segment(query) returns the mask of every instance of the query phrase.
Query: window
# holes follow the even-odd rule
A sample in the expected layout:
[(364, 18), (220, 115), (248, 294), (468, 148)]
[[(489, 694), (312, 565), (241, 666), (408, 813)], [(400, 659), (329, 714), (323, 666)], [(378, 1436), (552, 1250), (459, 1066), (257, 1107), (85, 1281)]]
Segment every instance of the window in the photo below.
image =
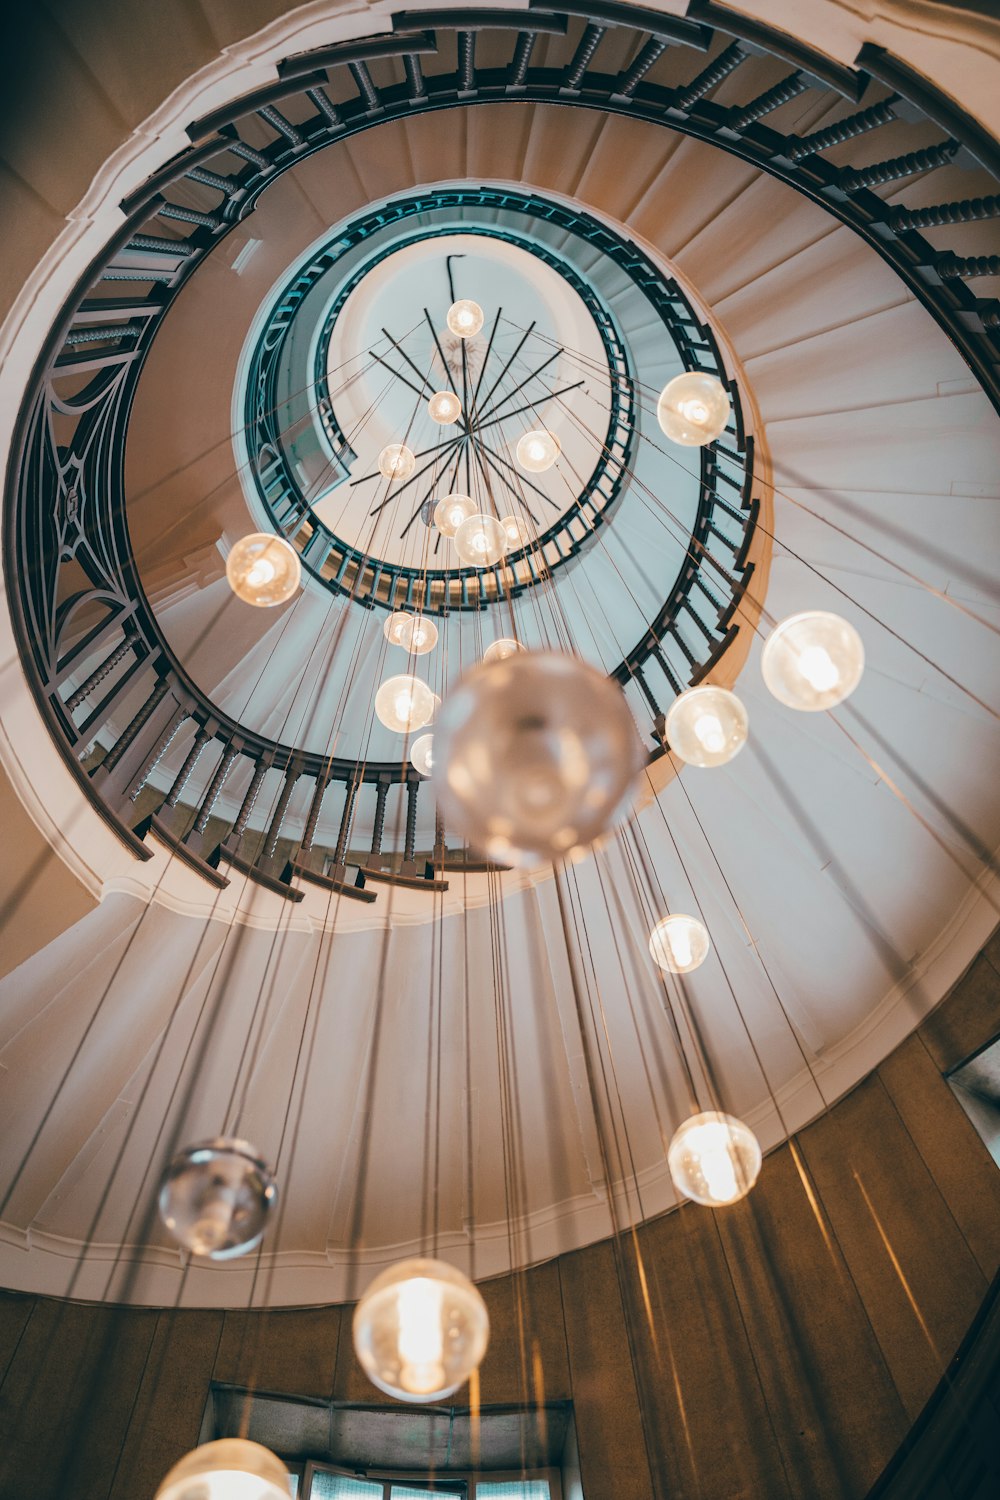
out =
[(549, 1473), (543, 1477), (483, 1476), (449, 1474), (440, 1478), (383, 1475), (360, 1477), (323, 1465), (310, 1463), (293, 1476), (293, 1495), (298, 1500), (428, 1500), (432, 1496), (451, 1496), (453, 1500), (561, 1500), (557, 1474)]

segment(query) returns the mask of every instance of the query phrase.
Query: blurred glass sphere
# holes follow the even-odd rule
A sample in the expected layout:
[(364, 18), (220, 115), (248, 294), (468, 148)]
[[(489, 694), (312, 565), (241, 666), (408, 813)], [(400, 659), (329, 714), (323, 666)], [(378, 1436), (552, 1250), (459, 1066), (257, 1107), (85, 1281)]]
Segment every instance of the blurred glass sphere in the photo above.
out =
[(222, 1439), (205, 1444), (190, 1452), (169, 1470), (156, 1492), (154, 1500), (289, 1500), (291, 1490), (289, 1473), (279, 1459), (267, 1448), (246, 1439)]
[(462, 522), (454, 534), (455, 547), (461, 560), (469, 565), (482, 567), (494, 564), (505, 555), (507, 548), (507, 535), (500, 521), (495, 517), (479, 513)]
[(675, 699), (666, 716), (665, 735), (670, 750), (686, 763), (700, 767), (715, 767), (730, 761), (746, 743), (748, 731), (748, 717), (745, 707), (734, 694), (720, 687), (703, 686), (686, 690)]
[(461, 403), (457, 395), (450, 391), (438, 391), (428, 399), (428, 412), (432, 420), (441, 425), (451, 425), (457, 421), (461, 413)]
[(517, 460), (521, 467), (528, 472), (539, 473), (548, 470), (560, 456), (561, 448), (558, 438), (548, 430), (538, 429), (527, 432), (518, 440), (515, 451)]
[(762, 1162), (761, 1150), (755, 1135), (742, 1121), (725, 1113), (709, 1111), (692, 1116), (675, 1133), (668, 1150), (668, 1167), (675, 1186), (683, 1195), (704, 1206), (717, 1207), (736, 1202), (748, 1193), (756, 1181)]
[(413, 742), (410, 752), (410, 761), (414, 768), (424, 777), (430, 777), (433, 766), (433, 734), (428, 733), (420, 736)]
[(801, 711), (829, 710), (848, 697), (861, 681), (865, 663), (864, 646), (859, 634), (850, 623), (833, 613), (812, 610), (792, 616), (779, 623), (771, 633), (762, 649), (761, 668), (765, 683), (772, 695), (785, 705)]
[(452, 493), (439, 501), (434, 512), (434, 522), (443, 536), (453, 537), (461, 524), (476, 513), (476, 502), (470, 497), (460, 493)]
[(662, 391), (657, 405), (657, 419), (662, 430), (669, 439), (684, 446), (704, 446), (718, 438), (726, 428), (731, 408), (728, 392), (720, 380), (711, 374), (689, 371), (673, 378)]
[(301, 585), (301, 565), (298, 552), (283, 538), (267, 533), (248, 534), (233, 545), (226, 562), (227, 579), (232, 590), (243, 601), (258, 607), (270, 607), (286, 602)]
[(526, 650), (515, 638), (499, 638), (490, 644), (484, 652), (483, 659), (484, 664), (506, 660), (517, 653)]
[(386, 619), (383, 626), (383, 633), (386, 639), (391, 645), (406, 646), (411, 623), (411, 616), (405, 612), (393, 612)]
[(425, 726), (430, 720), (433, 710), (433, 695), (426, 683), (411, 675), (401, 674), (388, 679), (380, 686), (375, 696), (374, 704), (376, 716), (386, 728), (399, 733), (408, 733)]
[(710, 948), (709, 934), (703, 924), (694, 917), (683, 914), (672, 914), (658, 921), (651, 933), (648, 944), (650, 954), (659, 968), (676, 973), (688, 973), (700, 966), (706, 958)]
[(220, 1261), (247, 1253), (259, 1244), (278, 1193), (267, 1166), (246, 1141), (220, 1138), (185, 1148), (172, 1159), (163, 1175), (158, 1202), (160, 1217), (173, 1239), (194, 1254)]
[(372, 1383), (386, 1393), (405, 1401), (421, 1403), (439, 1400), (457, 1391), (478, 1367), (485, 1354), (489, 1338), (489, 1318), (485, 1304), (475, 1285), (455, 1268), (439, 1260), (415, 1257), (396, 1264), (374, 1279), (357, 1304), (353, 1321), (353, 1342), (359, 1362)]
[(446, 316), (447, 326), (455, 336), (465, 339), (472, 337), (479, 332), (483, 325), (484, 319), (483, 309), (472, 299), (461, 299), (452, 304)]
[(434, 784), (447, 829), (499, 862), (530, 864), (557, 859), (580, 847), (587, 847), (617, 818), (646, 759), (630, 710), (618, 683), (569, 654), (519, 652), (499, 662), (485, 663), (469, 672), (449, 694), (437, 728)]
[(501, 518), (501, 523), (506, 534), (508, 550), (521, 548), (531, 540), (531, 531), (527, 523), (521, 518), (511, 514)]
[(416, 462), (415, 454), (404, 444), (389, 444), (381, 450), (378, 459), (378, 469), (383, 476), (389, 479), (401, 480), (409, 477), (413, 472)]
[(439, 635), (437, 626), (433, 620), (426, 616), (418, 614), (411, 617), (410, 623), (403, 637), (403, 643), (413, 655), (423, 655), (433, 650), (438, 641)]
[(431, 716), (427, 722), (430, 724), (434, 722), (442, 706), (442, 699), (440, 695), (432, 692), (432, 705)]

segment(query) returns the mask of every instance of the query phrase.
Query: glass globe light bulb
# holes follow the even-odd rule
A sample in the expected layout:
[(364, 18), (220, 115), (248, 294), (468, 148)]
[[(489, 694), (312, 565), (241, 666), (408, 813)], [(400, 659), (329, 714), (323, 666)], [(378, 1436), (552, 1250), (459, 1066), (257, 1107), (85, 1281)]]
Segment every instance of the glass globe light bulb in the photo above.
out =
[(590, 844), (616, 820), (646, 759), (630, 710), (618, 683), (572, 656), (552, 653), (517, 652), (507, 659), (473, 668), (449, 694), (436, 730), (435, 791), (446, 826), (473, 847), (502, 862), (526, 865), (557, 859)]
[(392, 612), (384, 622), (383, 631), (386, 640), (392, 645), (406, 646), (411, 622), (411, 617), (407, 612)]
[(432, 706), (431, 715), (427, 722), (428, 724), (432, 724), (440, 711), (442, 704), (442, 699), (440, 695), (432, 692)]
[(531, 537), (530, 529), (527, 524), (522, 518), (510, 514), (501, 518), (501, 523), (506, 534), (508, 550), (520, 548), (527, 544)]
[(484, 664), (502, 661), (525, 649), (515, 638), (499, 638), (488, 646), (485, 651), (483, 657)]
[(688, 973), (699, 967), (704, 961), (710, 949), (709, 935), (703, 924), (694, 917), (683, 914), (672, 914), (658, 921), (651, 932), (648, 945), (651, 956), (660, 969), (676, 973)]
[(461, 413), (461, 403), (457, 395), (450, 391), (438, 391), (428, 399), (428, 412), (432, 420), (441, 425), (452, 425), (457, 421)]
[(161, 1218), (170, 1235), (193, 1254), (220, 1261), (246, 1254), (260, 1243), (278, 1192), (266, 1165), (246, 1141), (220, 1138), (186, 1148), (172, 1159), (163, 1175), (158, 1203)]
[(437, 1260), (416, 1257), (399, 1263), (376, 1277), (359, 1300), (353, 1319), (353, 1342), (359, 1362), (372, 1383), (391, 1396), (415, 1403), (435, 1402), (459, 1390), (481, 1363), (489, 1340), (489, 1319), (485, 1304), (475, 1285), (452, 1266)]
[(657, 409), (657, 419), (662, 430), (669, 439), (684, 446), (704, 446), (718, 438), (726, 428), (731, 410), (730, 399), (725, 387), (717, 377), (703, 372), (689, 371), (675, 377), (665, 386), (659, 398)]
[(762, 1153), (755, 1135), (743, 1122), (725, 1113), (709, 1111), (692, 1116), (676, 1132), (668, 1149), (668, 1165), (673, 1183), (680, 1193), (702, 1205), (716, 1207), (736, 1202), (747, 1194), (754, 1185), (761, 1167)]
[(476, 503), (471, 497), (458, 493), (453, 493), (443, 498), (437, 505), (434, 512), (434, 523), (443, 536), (454, 537), (459, 526), (467, 519), (476, 513)]
[(429, 722), (433, 709), (433, 695), (426, 683), (411, 675), (398, 675), (386, 680), (377, 691), (374, 704), (376, 716), (385, 727), (399, 733), (408, 733), (423, 727)]
[(517, 461), (525, 471), (535, 473), (541, 473), (551, 468), (561, 454), (560, 440), (552, 433), (542, 428), (525, 433), (518, 441), (515, 452)]
[(432, 751), (434, 735), (429, 733), (420, 736), (413, 742), (410, 752), (410, 761), (414, 768), (424, 777), (430, 777), (433, 767), (433, 756)]
[(461, 299), (452, 304), (446, 316), (447, 325), (452, 334), (464, 340), (476, 335), (482, 328), (484, 321), (483, 309), (472, 299)]
[(378, 468), (383, 477), (392, 480), (402, 480), (408, 478), (413, 472), (416, 462), (415, 454), (404, 444), (389, 444), (381, 450), (378, 459)]
[(803, 711), (818, 711), (830, 709), (846, 699), (856, 688), (863, 674), (865, 661), (864, 646), (859, 634), (850, 623), (833, 613), (810, 611), (791, 616), (778, 624), (767, 639), (762, 652), (761, 668), (765, 683), (772, 695), (786, 706)]
[(258, 607), (272, 607), (288, 600), (301, 585), (301, 565), (298, 552), (285, 539), (269, 533), (253, 533), (236, 542), (230, 551), (226, 563), (227, 580), (234, 593), (245, 602)]
[(455, 546), (461, 560), (467, 564), (479, 567), (489, 566), (499, 561), (507, 552), (507, 535), (501, 522), (495, 517), (479, 513), (471, 516), (460, 524), (454, 535)]
[(420, 614), (411, 617), (401, 643), (414, 655), (423, 655), (433, 650), (439, 639), (438, 628), (432, 619)]
[(267, 1448), (246, 1439), (224, 1439), (205, 1444), (190, 1452), (169, 1470), (156, 1492), (154, 1500), (289, 1500), (291, 1492), (289, 1473), (278, 1458)]
[(746, 742), (748, 731), (748, 717), (745, 707), (734, 694), (725, 689), (712, 686), (701, 686), (684, 691), (675, 699), (666, 716), (665, 735), (670, 750), (686, 763), (701, 767), (713, 767), (727, 763), (740, 751)]

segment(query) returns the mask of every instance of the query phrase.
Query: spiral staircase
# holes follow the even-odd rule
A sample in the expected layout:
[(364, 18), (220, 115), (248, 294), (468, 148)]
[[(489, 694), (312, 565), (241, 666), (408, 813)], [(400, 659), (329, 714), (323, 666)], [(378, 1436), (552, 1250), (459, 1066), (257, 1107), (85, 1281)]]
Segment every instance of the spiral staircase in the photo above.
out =
[[(628, 1093), (631, 1166), (607, 1183), (569, 1005), (566, 956), (544, 942), (558, 921), (548, 878), (495, 868), (448, 837), (425, 785), (370, 715), (370, 694), (387, 664), (383, 619), (407, 598), (404, 574), (339, 593), (328, 539), (287, 464), (279, 498), (252, 483), (253, 454), (232, 445), (242, 378), (261, 327), (320, 243), (367, 216), (417, 198), (405, 230), (512, 233), (527, 220), (502, 194), (528, 196), (531, 244), (570, 266), (609, 314), (633, 372), (648, 393), (683, 366), (714, 360), (735, 396), (732, 428), (704, 464), (660, 451), (648, 394), (636, 416), (644, 469), (547, 585), (582, 652), (621, 680), (651, 756), (639, 825), (670, 907), (700, 902), (717, 954), (692, 984), (730, 1105), (772, 1145), (850, 1087), (943, 995), (995, 924), (997, 655), (995, 573), (1000, 329), (997, 146), (984, 127), (889, 49), (869, 40), (846, 64), (736, 11), (704, 3), (662, 12), (585, 0), (573, 7), (352, 14), (339, 29), (270, 37), (266, 74), (184, 118), (185, 135), (92, 230), (104, 244), (72, 251), (30, 314), (52, 329), (28, 380), (22, 359), (6, 519), (11, 640), (3, 751), (26, 847), (58, 862), (67, 897), (56, 911), (40, 878), (16, 884), (9, 904), (19, 937), (0, 985), (4, 1204), (0, 1256), (4, 1284), (80, 1296), (115, 1295), (119, 1247), (142, 1245), (129, 1295), (152, 1303), (178, 1294), (178, 1257), (145, 1216), (166, 1142), (238, 1128), (270, 1156), (289, 1187), (269, 1295), (292, 1304), (341, 1297), (357, 1171), (366, 1152), (370, 1264), (404, 1254), (420, 1219), (428, 975), (445, 973), (436, 1021), (443, 1044), (441, 1244), (484, 1276), (606, 1235), (610, 1210), (639, 1221), (675, 1201), (662, 1161), (661, 1125), (638, 1084), (657, 1035), (652, 1017), (611, 1014), (606, 1043)], [(839, 724), (781, 711), (760, 684), (758, 624), (807, 607), (833, 608), (858, 625), (869, 657), (865, 682)], [(704, 679), (738, 686), (751, 715), (752, 745), (726, 772), (673, 774), (661, 717), (679, 688)], [(613, 994), (646, 938), (615, 897), (629, 876), (613, 851), (573, 874), (597, 987)], [(307, 582), (300, 601), (269, 613), (230, 600), (223, 550), (253, 523), (281, 528), (303, 552)], [(488, 966), (502, 912), (522, 1137), (551, 1143), (527, 1172), (516, 1215), (504, 1193), (502, 1065)], [(504, 628), (501, 606), (473, 597), (446, 613), (449, 680)], [(602, 230), (650, 265), (673, 310), (673, 337), (600, 239)], [(206, 1267), (183, 1273), (183, 1297), (196, 1304), (245, 1298), (246, 1272)], [(385, 928), (392, 934), (380, 981), (391, 1007), (374, 1097), (362, 1091)], [(685, 572), (694, 534), (716, 569)], [(519, 619), (540, 634), (530, 580)], [(682, 1090), (676, 1062), (665, 1061), (667, 1096)], [(551, 1121), (573, 1125), (555, 1150)], [(83, 68), (89, 41), (68, 44)]]

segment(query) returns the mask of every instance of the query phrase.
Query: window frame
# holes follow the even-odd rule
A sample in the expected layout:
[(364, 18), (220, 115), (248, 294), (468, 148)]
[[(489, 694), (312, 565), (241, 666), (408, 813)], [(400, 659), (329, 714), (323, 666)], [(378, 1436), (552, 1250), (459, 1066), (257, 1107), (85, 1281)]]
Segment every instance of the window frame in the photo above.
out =
[[(475, 1500), (478, 1483), (515, 1483), (520, 1481), (543, 1480), (549, 1484), (549, 1500), (563, 1500), (561, 1473), (557, 1467), (532, 1470), (457, 1471), (435, 1477), (437, 1488), (427, 1491), (429, 1495), (453, 1496), (455, 1500)], [(427, 1486), (431, 1481), (426, 1471), (378, 1469), (360, 1472), (323, 1460), (308, 1460), (304, 1462), (290, 1462), (285, 1465), (300, 1478), (296, 1500), (307, 1500), (311, 1495), (313, 1478), (317, 1473), (364, 1480), (382, 1484), (382, 1500), (391, 1500), (392, 1485)]]

